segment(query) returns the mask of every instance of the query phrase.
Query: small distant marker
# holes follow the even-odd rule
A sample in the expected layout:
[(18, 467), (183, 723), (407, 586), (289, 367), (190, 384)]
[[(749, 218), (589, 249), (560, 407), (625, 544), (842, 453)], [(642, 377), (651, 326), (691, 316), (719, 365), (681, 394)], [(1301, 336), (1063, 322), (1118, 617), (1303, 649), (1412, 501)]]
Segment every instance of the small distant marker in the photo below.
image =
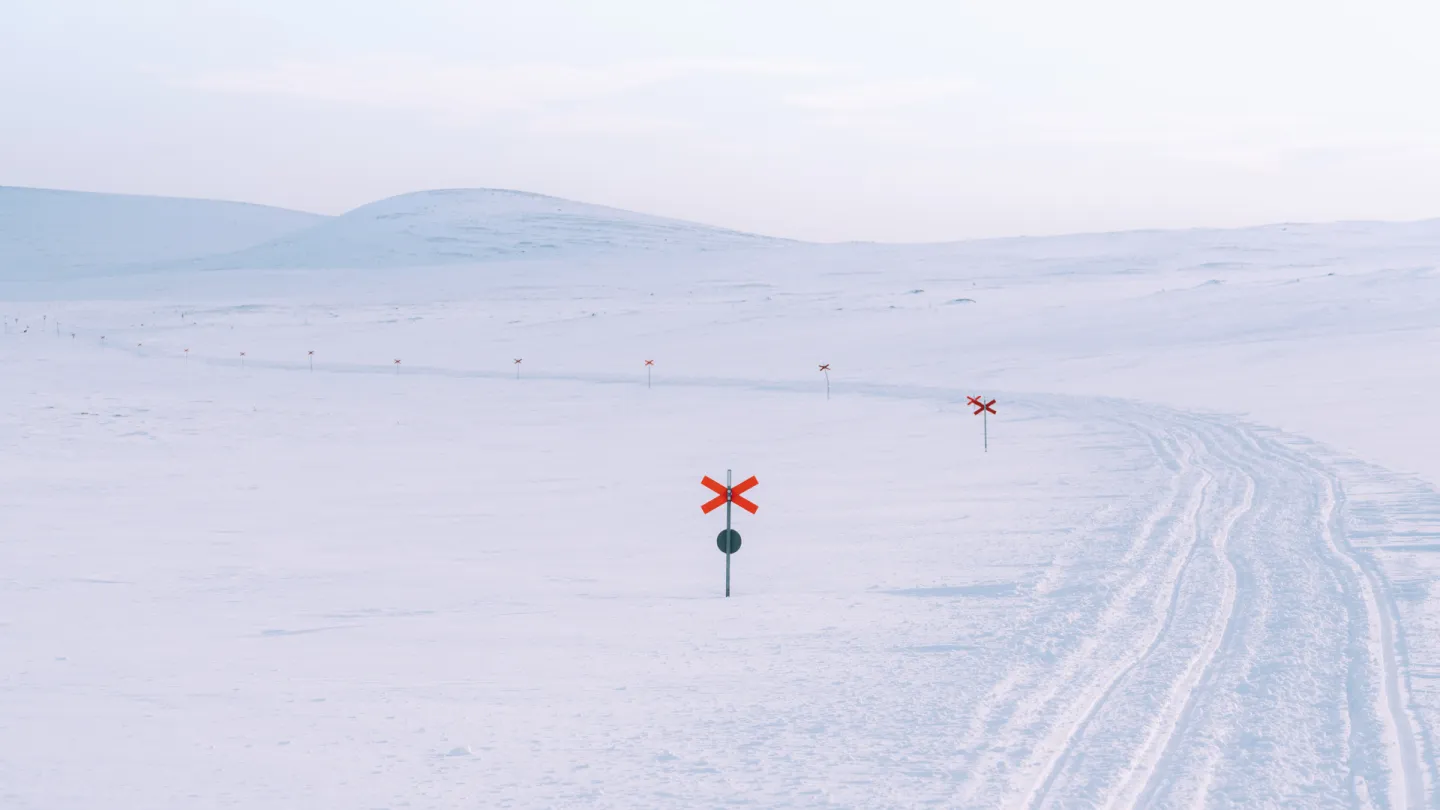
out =
[(739, 484), (731, 486), (732, 473), (727, 469), (727, 482), (723, 485), (708, 476), (702, 477), (701, 484), (714, 492), (718, 495), (702, 505), (702, 512), (708, 514), (723, 504), (726, 508), (726, 529), (717, 536), (717, 546), (726, 556), (725, 596), (730, 597), (730, 556), (739, 550), (741, 543), (741, 536), (731, 528), (731, 504), (737, 505), (753, 514), (757, 512), (758, 506), (741, 495), (759, 484), (758, 479), (752, 476)]
[(654, 365), (654, 360), (644, 360), (647, 376), (647, 389), (651, 388), (651, 371)]
[(988, 453), (988, 415), (996, 413), (993, 407), (996, 403), (996, 400), (992, 398), (988, 402), (984, 402), (982, 397), (976, 396), (967, 396), (968, 404), (976, 408), (973, 415), (982, 415), (983, 423), (984, 451)]
[(819, 370), (824, 373), (826, 382), (826, 390), (827, 400), (830, 400), (830, 377), (829, 379), (830, 364), (819, 364)]
[(400, 370), (401, 359), (395, 359), (394, 362), (395, 369), (397, 376)]
[(314, 350), (307, 351), (307, 357), (309, 365), (309, 370), (313, 373), (313, 362)]
[(522, 358), (517, 358), (512, 361), (515, 366), (516, 377), (517, 381), (520, 377), (520, 365), (522, 362)]
[(242, 369), (245, 368), (245, 362), (246, 352), (241, 351), (239, 354), (241, 361)]
[(190, 350), (187, 348), (183, 349), (185, 361), (188, 363), (188, 357)]

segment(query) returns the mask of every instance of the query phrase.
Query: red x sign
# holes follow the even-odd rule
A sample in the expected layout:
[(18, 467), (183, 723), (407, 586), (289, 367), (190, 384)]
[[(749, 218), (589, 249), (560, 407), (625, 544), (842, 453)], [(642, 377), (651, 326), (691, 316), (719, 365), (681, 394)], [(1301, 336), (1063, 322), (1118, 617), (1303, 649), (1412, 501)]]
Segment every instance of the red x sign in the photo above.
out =
[(708, 476), (704, 476), (701, 481), (702, 485), (717, 493), (716, 497), (702, 505), (702, 511), (707, 514), (717, 508), (731, 502), (753, 514), (757, 512), (758, 506), (740, 495), (759, 484), (758, 479), (753, 476), (729, 488)]
[(971, 398), (971, 404), (977, 406), (973, 415), (980, 415), (986, 412), (993, 414), (996, 412), (993, 407), (996, 403), (995, 399), (983, 403), (975, 398)]
[(982, 406), (982, 404), (979, 397), (973, 396), (967, 396), (968, 404), (972, 406)]
[(646, 366), (652, 366), (654, 365), (654, 361), (652, 360), (646, 360), (644, 361)]
[(819, 366), (819, 370), (826, 371), (830, 370), (830, 364), (822, 364)]
[(522, 361), (522, 359), (514, 359), (514, 364), (520, 364)]

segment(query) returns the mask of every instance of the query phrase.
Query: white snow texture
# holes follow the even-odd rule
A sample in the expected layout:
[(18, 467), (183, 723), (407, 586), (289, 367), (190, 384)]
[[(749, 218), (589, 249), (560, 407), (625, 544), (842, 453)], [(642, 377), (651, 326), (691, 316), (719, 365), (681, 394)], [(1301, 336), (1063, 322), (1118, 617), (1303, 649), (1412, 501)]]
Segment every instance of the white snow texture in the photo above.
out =
[[(0, 188), (0, 807), (17, 810), (215, 808), (1314, 808), (1422, 808), (1440, 805), (1435, 730), (1440, 722), (1440, 443), (1432, 415), (1440, 334), (1440, 223), (1361, 223), (1011, 239), (940, 245), (807, 245), (503, 190), (406, 194), (333, 218), (226, 203)], [(722, 513), (701, 514), (701, 476), (758, 476), (758, 515), (735, 511), (734, 596), (723, 598)], [(986, 447), (966, 396), (997, 399)]]

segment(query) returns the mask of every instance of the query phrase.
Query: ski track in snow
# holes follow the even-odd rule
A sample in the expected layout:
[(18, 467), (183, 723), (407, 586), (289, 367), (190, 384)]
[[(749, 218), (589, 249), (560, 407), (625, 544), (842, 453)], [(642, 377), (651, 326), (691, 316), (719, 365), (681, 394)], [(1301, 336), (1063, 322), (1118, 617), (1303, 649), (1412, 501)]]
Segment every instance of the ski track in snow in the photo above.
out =
[[(1144, 434), (1153, 447), (1164, 486), (1078, 530), (1062, 564), (1052, 565), (1015, 619), (1009, 638), (988, 652), (997, 659), (964, 677), (993, 678), (951, 741), (962, 765), (946, 806), (1025, 808), (1373, 807), (1410, 809), (1433, 806), (1434, 761), (1422, 750), (1426, 732), (1412, 714), (1391, 587), (1376, 559), (1352, 548), (1342, 479), (1329, 464), (1280, 437), (1225, 417), (1182, 412), (1117, 400), (1037, 396), (1017, 397), (1040, 411), (1119, 423)], [(835, 395), (958, 399), (961, 393), (946, 389), (870, 384), (835, 387)], [(691, 378), (664, 384), (810, 391), (808, 384)], [(500, 378), (509, 374), (406, 366), (403, 373)], [(620, 384), (622, 378), (551, 373), (544, 379)], [(385, 368), (334, 365), (329, 372), (391, 373)], [(304, 364), (252, 363), (256, 367), (305, 371)]]

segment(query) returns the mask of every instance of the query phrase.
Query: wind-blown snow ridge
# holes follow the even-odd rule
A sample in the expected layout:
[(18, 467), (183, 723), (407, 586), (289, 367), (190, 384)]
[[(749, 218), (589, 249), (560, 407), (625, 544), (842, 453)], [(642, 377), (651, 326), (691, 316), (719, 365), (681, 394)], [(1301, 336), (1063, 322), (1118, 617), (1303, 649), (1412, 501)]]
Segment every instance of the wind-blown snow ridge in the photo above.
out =
[(414, 192), (371, 203), (316, 226), (263, 244), (199, 263), (207, 268), (384, 268), (532, 258), (582, 257), (605, 254), (710, 251), (783, 245), (783, 240), (525, 192), (493, 189), (452, 189)]

